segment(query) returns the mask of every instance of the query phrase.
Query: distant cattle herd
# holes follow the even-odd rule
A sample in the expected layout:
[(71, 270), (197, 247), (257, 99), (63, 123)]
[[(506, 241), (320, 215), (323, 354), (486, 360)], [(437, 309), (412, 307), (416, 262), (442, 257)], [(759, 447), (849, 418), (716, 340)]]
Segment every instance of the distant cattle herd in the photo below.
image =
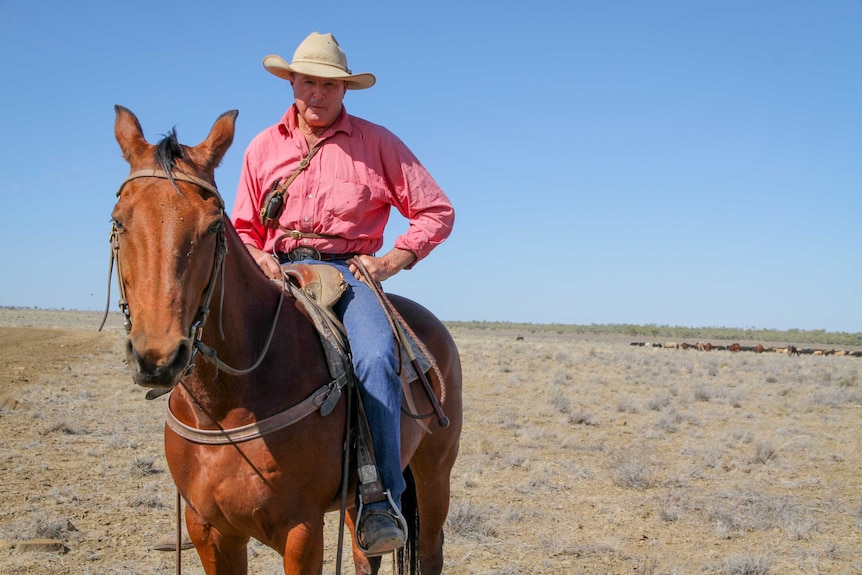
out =
[(695, 343), (657, 342), (631, 342), (631, 346), (671, 349), (694, 350), (707, 352), (714, 351), (746, 352), (761, 353), (776, 353), (788, 355), (843, 356), (862, 357), (862, 351), (851, 351), (840, 349), (799, 348), (794, 345), (788, 345), (784, 347), (769, 347), (759, 344), (752, 346), (745, 346), (735, 343), (724, 345), (719, 345), (699, 342)]

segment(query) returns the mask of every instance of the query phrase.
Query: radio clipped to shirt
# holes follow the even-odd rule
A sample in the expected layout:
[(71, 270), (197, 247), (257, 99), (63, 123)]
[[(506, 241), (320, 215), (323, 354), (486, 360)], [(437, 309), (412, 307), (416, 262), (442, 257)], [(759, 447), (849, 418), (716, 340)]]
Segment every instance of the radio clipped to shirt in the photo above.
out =
[(280, 180), (276, 178), (271, 190), (264, 199), (260, 211), (260, 220), (263, 225), (268, 228), (278, 228), (278, 220), (284, 209), (286, 190), (287, 186), (279, 187)]
[(259, 215), (261, 224), (268, 228), (274, 229), (279, 227), (278, 220), (284, 209), (287, 197), (287, 189), (300, 173), (306, 169), (321, 145), (317, 144), (316, 146), (312, 147), (309, 153), (305, 158), (301, 160), (297, 168), (282, 185), (279, 178), (275, 180), (270, 191), (265, 197), (261, 205)]

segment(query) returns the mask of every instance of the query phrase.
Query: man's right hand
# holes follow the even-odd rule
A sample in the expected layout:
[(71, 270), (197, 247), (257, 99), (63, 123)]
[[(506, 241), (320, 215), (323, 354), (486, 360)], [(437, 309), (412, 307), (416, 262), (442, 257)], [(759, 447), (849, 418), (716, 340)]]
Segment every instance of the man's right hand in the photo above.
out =
[(272, 254), (249, 244), (244, 244), (255, 261), (267, 277), (274, 279), (281, 279), (282, 277), (281, 269), (279, 263)]

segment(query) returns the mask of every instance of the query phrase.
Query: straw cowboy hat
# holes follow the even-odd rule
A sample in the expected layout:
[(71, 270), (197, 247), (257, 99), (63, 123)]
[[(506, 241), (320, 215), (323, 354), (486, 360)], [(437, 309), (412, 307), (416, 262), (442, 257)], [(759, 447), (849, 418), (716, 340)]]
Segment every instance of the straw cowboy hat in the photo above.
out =
[(347, 56), (331, 33), (323, 34), (313, 32), (299, 45), (294, 54), (293, 61), (289, 64), (281, 57), (277, 55), (267, 55), (263, 60), (264, 67), (271, 73), (285, 80), (291, 80), (293, 72), (309, 76), (342, 80), (346, 81), (348, 89), (364, 89), (372, 87), (376, 81), (375, 75), (368, 73), (352, 74), (347, 65)]

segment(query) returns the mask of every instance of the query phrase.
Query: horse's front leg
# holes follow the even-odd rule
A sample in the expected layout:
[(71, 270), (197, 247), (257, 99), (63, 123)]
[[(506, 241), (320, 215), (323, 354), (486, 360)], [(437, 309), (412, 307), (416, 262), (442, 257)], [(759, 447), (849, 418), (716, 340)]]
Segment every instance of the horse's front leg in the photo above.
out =
[(285, 575), (321, 575), (323, 567), (324, 545), (324, 528), (322, 511), (317, 518), (307, 518), (290, 528), (287, 534), (283, 556), (283, 564)]
[(248, 536), (232, 537), (223, 534), (210, 524), (204, 521), (191, 507), (186, 506), (186, 522), (189, 536), (193, 543), (207, 575), (247, 575), (247, 545), (249, 540)]

